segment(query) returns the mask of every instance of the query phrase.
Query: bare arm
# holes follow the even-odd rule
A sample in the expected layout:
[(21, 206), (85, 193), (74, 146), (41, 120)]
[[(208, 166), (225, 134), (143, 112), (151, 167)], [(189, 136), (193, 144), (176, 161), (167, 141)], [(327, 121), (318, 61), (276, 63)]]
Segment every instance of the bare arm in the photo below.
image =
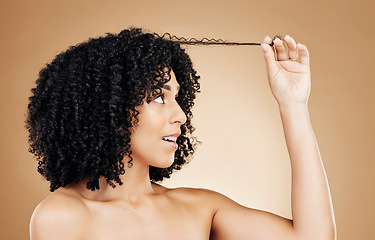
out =
[(291, 162), (292, 176), (292, 206), (293, 228), (297, 237), (303, 239), (335, 239), (335, 227), (332, 204), (327, 180), (320, 154), (313, 130), (310, 122), (307, 104), (311, 86), (309, 59), (309, 54), (306, 46), (299, 44), (298, 49), (300, 53), (300, 63), (289, 59), (297, 58), (297, 53), (294, 49), (296, 45), (293, 39), (287, 37), (286, 39), (289, 49), (289, 54), (287, 54), (284, 45), (279, 41), (274, 42), (278, 58), (278, 62), (275, 59), (273, 51), (265, 50), (265, 58), (267, 63), (270, 86), (272, 92), (279, 104), (280, 112), (287, 146)]
[[(328, 184), (318, 147), (310, 121), (307, 104), (311, 86), (309, 60), (309, 54), (305, 45), (296, 44), (292, 38), (286, 36), (285, 40), (289, 48), (289, 54), (280, 40), (275, 41), (277, 61), (273, 49), (269, 46), (271, 39), (267, 37), (263, 45), (267, 67), (267, 72), (271, 90), (278, 103), (286, 141), (291, 163), (292, 173), (292, 220), (288, 220), (270, 213), (255, 210), (242, 207), (227, 199), (223, 199), (220, 203), (213, 222), (213, 239), (307, 239), (331, 240), (335, 239), (335, 225), (331, 200)], [(291, 59), (298, 58), (297, 47), (300, 55), (300, 61)]]
[(302, 237), (301, 239), (335, 239), (335, 230), (333, 212), (328, 184), (317, 144), (309, 118), (309, 113), (306, 106), (286, 106), (280, 106), (280, 112), (286, 140), (291, 162), (292, 174), (292, 207), (293, 227), (297, 235)]

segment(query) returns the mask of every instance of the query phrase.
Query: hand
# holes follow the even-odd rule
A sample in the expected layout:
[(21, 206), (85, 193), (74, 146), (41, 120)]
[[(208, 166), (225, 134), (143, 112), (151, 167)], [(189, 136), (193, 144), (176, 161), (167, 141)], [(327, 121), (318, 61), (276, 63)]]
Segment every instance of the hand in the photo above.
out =
[[(267, 36), (262, 43), (262, 48), (264, 51), (264, 56), (266, 61), (268, 78), (271, 90), (279, 105), (292, 104), (303, 104), (307, 105), (311, 87), (311, 82), (309, 60), (309, 54), (306, 46), (299, 43), (298, 44), (287, 34), (284, 39), (287, 46), (286, 48), (283, 43), (278, 37), (274, 41), (275, 50), (269, 45), (272, 43), (272, 39)], [(275, 51), (277, 55), (277, 59), (275, 56)], [(289, 52), (287, 53), (287, 47)]]

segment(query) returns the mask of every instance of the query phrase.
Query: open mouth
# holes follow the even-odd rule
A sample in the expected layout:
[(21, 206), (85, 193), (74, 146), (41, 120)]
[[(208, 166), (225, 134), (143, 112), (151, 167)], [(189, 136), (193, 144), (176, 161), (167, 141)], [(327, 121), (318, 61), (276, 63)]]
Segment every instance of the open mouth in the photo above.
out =
[(163, 137), (162, 139), (166, 141), (172, 142), (176, 142), (177, 138), (178, 137)]
[(178, 144), (176, 143), (177, 139), (177, 137), (163, 137), (162, 140), (164, 141), (170, 146), (176, 149), (178, 148)]

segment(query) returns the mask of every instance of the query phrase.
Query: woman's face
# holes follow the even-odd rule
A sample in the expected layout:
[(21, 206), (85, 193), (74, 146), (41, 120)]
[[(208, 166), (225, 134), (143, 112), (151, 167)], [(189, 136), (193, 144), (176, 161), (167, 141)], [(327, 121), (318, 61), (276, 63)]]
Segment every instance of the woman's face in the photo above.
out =
[(163, 86), (161, 94), (157, 96), (149, 103), (146, 102), (138, 108), (139, 112), (140, 112), (138, 116), (139, 121), (137, 126), (135, 126), (134, 131), (131, 136), (131, 145), (130, 149), (132, 152), (133, 164), (141, 163), (160, 168), (165, 168), (171, 166), (174, 160), (174, 154), (178, 147), (176, 141), (177, 138), (180, 134), (180, 126), (186, 122), (186, 116), (176, 101), (177, 93), (178, 95), (179, 85), (172, 70), (171, 73), (171, 79)]

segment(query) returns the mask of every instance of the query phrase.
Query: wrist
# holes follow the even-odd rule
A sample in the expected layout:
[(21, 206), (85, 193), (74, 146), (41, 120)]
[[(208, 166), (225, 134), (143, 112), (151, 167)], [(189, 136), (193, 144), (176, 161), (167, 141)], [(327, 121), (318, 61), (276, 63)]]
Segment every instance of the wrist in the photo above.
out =
[(284, 129), (287, 128), (290, 130), (290, 128), (297, 128), (301, 129), (305, 127), (310, 125), (310, 115), (307, 104), (300, 104), (295, 103), (291, 104), (281, 104), (279, 105), (280, 115), (283, 125)]
[(278, 105), (280, 109), (297, 109), (306, 108), (307, 110), (308, 106), (308, 103), (306, 102), (279, 102), (278, 100)]
[(286, 103), (278, 103), (280, 112), (283, 114), (283, 113), (287, 114), (300, 113), (304, 113), (308, 112), (308, 107), (307, 102), (305, 103), (290, 102)]

